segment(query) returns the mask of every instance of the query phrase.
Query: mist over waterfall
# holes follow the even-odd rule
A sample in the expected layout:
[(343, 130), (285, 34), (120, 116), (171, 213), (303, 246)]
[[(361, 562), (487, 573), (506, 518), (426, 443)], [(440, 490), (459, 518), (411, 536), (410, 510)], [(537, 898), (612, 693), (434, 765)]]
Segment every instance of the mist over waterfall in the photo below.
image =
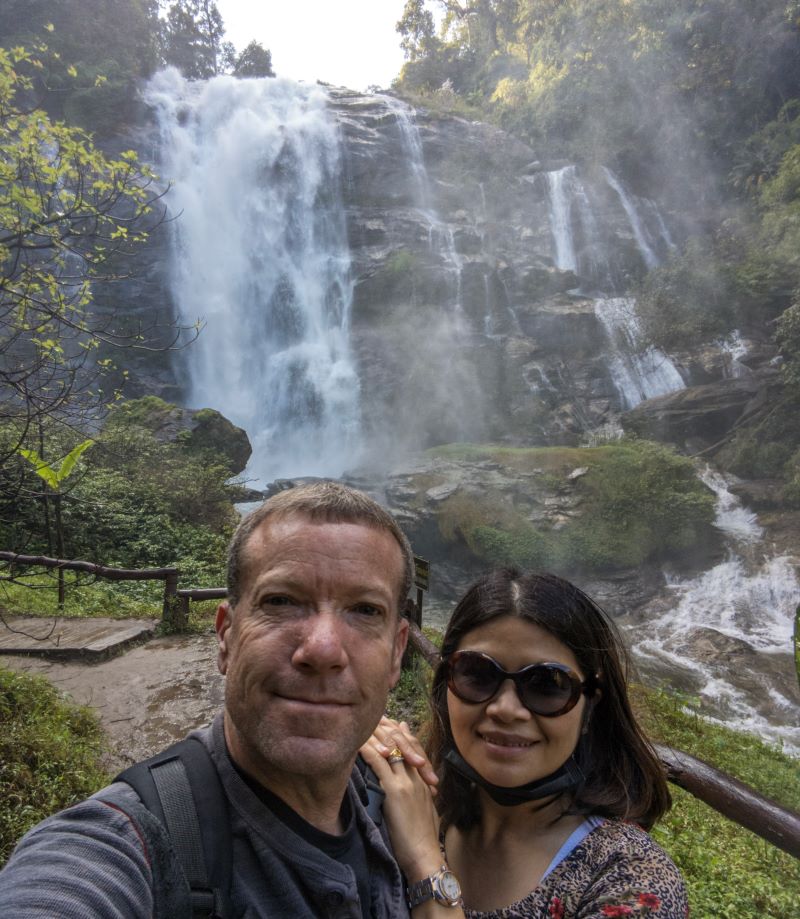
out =
[(155, 75), (145, 96), (159, 117), (161, 173), (172, 182), (170, 208), (179, 218), (174, 222), (172, 294), (183, 323), (204, 323), (198, 342), (186, 353), (184, 364), (190, 405), (214, 407), (247, 431), (254, 448), (248, 473), (265, 481), (284, 475), (338, 475), (357, 458), (360, 444), (359, 382), (349, 350), (352, 279), (344, 212), (341, 200), (341, 153), (338, 126), (329, 113), (324, 89), (281, 79), (247, 80), (219, 77), (204, 83), (188, 83), (173, 69)]

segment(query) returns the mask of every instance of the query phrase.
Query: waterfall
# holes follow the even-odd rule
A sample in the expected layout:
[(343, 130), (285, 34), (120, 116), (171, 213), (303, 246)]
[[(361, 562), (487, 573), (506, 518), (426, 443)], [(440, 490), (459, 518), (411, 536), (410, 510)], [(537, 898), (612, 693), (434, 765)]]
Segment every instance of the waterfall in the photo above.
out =
[(571, 206), (576, 167), (571, 165), (545, 174), (548, 188), (550, 204), (550, 222), (555, 251), (554, 260), (557, 268), (577, 272), (577, 258), (574, 245), (571, 217)]
[(647, 268), (652, 269), (658, 266), (660, 261), (654, 250), (646, 228), (634, 201), (611, 170), (602, 166), (602, 171), (608, 184), (616, 193), (628, 218), (637, 245)]
[(400, 100), (392, 96), (382, 96), (389, 111), (394, 115), (400, 133), (402, 146), (406, 149), (414, 202), (415, 206), (426, 213), (432, 213), (430, 189), (424, 159), (421, 140), (418, 129), (413, 119), (414, 110)]
[(729, 335), (715, 342), (723, 355), (723, 377), (728, 378), (736, 378), (750, 375), (751, 371), (741, 360), (748, 352), (747, 346), (738, 330), (733, 330)]
[(337, 125), (328, 113), (324, 89), (283, 79), (239, 80), (222, 76), (203, 83), (188, 83), (172, 68), (154, 76), (145, 96), (158, 115), (161, 142), (161, 173), (171, 181), (170, 204), (174, 215), (172, 293), (183, 323), (204, 322), (199, 340), (186, 351), (189, 402), (215, 408), (246, 430), (254, 447), (250, 474), (266, 481), (279, 476), (337, 475), (358, 458), (359, 446), (359, 382), (348, 347), (352, 284), (344, 212), (340, 197), (340, 143)]
[(457, 250), (452, 228), (440, 219), (433, 205), (428, 177), (419, 130), (414, 119), (415, 113), (414, 109), (393, 96), (383, 96), (388, 109), (395, 117), (400, 136), (401, 144), (406, 153), (414, 204), (428, 226), (428, 241), (430, 250), (443, 262), (445, 271), (448, 276), (452, 302), (450, 306), (459, 321), (463, 312), (462, 299), (462, 275), (464, 260)]
[(632, 298), (595, 299), (595, 313), (605, 330), (609, 345), (609, 370), (624, 408), (631, 409), (641, 401), (684, 388), (683, 378), (665, 353), (653, 347), (642, 348), (640, 341), (641, 334)]
[[(660, 665), (670, 672), (687, 674), (699, 697), (719, 721), (758, 734), (771, 741), (782, 743), (789, 752), (800, 750), (800, 730), (797, 725), (796, 686), (791, 659), (793, 620), (800, 587), (791, 558), (782, 555), (765, 559), (758, 548), (763, 533), (754, 516), (728, 489), (732, 479), (706, 468), (699, 476), (717, 495), (716, 527), (727, 536), (728, 558), (694, 579), (666, 579), (672, 600), (667, 611), (647, 620), (646, 639), (641, 628), (634, 631), (632, 648), (641, 667), (658, 670)], [(686, 637), (697, 630), (705, 630), (711, 641), (714, 635), (724, 636), (748, 663), (722, 655), (715, 664), (687, 653)], [(783, 656), (785, 663), (782, 683), (773, 662)]]

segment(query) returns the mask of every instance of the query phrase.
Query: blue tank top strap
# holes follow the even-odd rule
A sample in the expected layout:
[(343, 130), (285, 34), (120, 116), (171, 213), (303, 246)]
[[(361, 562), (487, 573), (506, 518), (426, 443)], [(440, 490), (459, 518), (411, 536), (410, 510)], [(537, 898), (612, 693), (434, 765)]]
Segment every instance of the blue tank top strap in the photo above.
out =
[(603, 818), (595, 816), (590, 816), (574, 830), (560, 848), (545, 871), (540, 882), (544, 880), (564, 859), (568, 857), (571, 853), (593, 829), (605, 822)]

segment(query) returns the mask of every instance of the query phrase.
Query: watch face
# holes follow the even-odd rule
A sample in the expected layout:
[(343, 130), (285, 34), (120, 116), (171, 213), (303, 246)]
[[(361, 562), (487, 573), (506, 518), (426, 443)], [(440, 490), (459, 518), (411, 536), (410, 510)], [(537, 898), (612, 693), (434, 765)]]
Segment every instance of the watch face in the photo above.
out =
[(453, 873), (449, 871), (443, 871), (440, 876), (440, 887), (444, 895), (451, 900), (458, 900), (461, 895), (461, 890), (459, 882)]

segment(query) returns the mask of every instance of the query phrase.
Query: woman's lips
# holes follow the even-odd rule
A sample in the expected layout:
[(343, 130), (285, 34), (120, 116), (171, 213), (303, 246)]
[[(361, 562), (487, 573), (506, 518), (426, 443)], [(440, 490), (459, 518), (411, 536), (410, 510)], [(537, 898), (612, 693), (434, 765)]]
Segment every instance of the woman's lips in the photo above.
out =
[(533, 739), (517, 735), (499, 733), (495, 732), (478, 732), (483, 741), (493, 746), (511, 749), (528, 749), (535, 745), (538, 741)]

